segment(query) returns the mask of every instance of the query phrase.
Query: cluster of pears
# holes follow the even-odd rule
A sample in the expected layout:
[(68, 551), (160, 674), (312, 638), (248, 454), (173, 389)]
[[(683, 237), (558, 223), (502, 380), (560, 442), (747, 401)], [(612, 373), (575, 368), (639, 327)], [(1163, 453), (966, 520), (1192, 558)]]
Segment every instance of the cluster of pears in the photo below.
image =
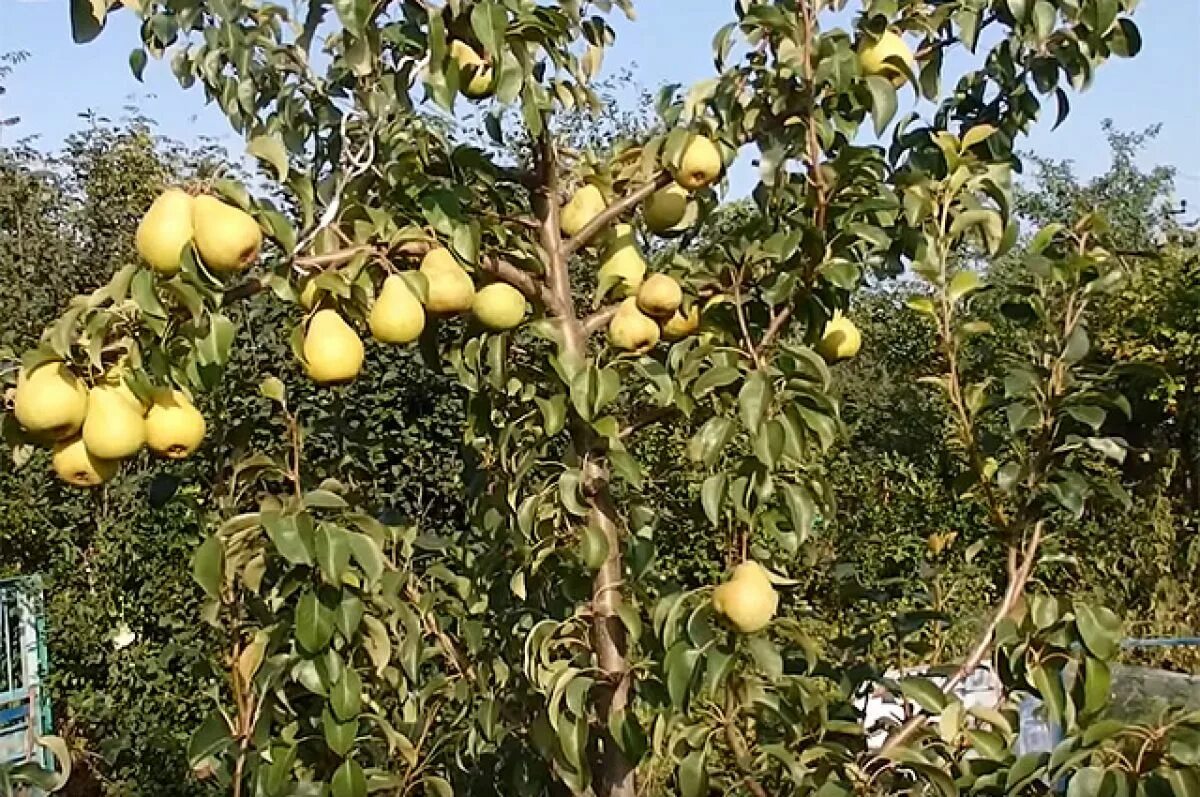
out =
[(155, 390), (148, 404), (142, 402), (124, 381), (120, 371), (116, 370), (90, 389), (64, 362), (52, 361), (20, 373), (13, 408), (15, 417), (28, 433), (53, 446), (52, 466), (58, 476), (67, 483), (82, 487), (97, 486), (111, 479), (116, 473), (122, 460), (132, 457), (144, 446), (166, 458), (181, 459), (190, 455), (203, 441), (206, 430), (205, 419), (182, 391), (165, 389)]
[[(469, 274), (462, 268), (449, 250), (438, 247), (426, 253), (417, 274), (392, 274), (387, 277), (369, 312), (368, 326), (373, 337), (381, 343), (406, 344), (415, 341), (425, 329), (426, 311), (441, 317), (470, 312), (481, 325), (494, 332), (516, 328), (526, 316), (526, 299), (522, 293), (507, 283), (491, 283), (477, 290)], [(363, 343), (353, 326), (334, 309), (322, 307), (311, 317), (304, 336), (303, 351), (308, 376), (319, 384), (342, 384), (353, 380), (361, 370), (365, 354)], [(315, 304), (315, 292), (310, 290), (311, 281), (301, 293), (301, 302), (310, 310)], [(424, 304), (414, 287), (422, 279), (426, 288)]]
[(779, 598), (765, 569), (755, 561), (747, 561), (737, 566), (729, 580), (715, 588), (712, 595), (712, 608), (730, 624), (738, 633), (752, 634), (766, 627), (777, 611)]
[(257, 259), (262, 243), (262, 232), (254, 218), (244, 211), (210, 195), (195, 196), (173, 187), (157, 197), (140, 222), (135, 235), (136, 247), (141, 258), (156, 271), (165, 275), (179, 273), (183, 250), (192, 243), (200, 258), (208, 268), (219, 274), (238, 272), (246, 269)]

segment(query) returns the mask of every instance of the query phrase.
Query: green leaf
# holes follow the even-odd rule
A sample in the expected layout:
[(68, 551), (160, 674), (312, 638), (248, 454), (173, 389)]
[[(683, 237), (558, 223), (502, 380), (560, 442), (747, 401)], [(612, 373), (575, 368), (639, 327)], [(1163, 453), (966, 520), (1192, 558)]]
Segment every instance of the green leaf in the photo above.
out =
[(323, 523), (318, 526), (314, 538), (314, 544), (317, 562), (325, 582), (336, 586), (341, 584), (349, 565), (351, 553), (347, 532), (329, 524)]
[(602, 530), (589, 525), (584, 527), (581, 533), (579, 549), (580, 555), (587, 567), (594, 571), (600, 569), (608, 557), (609, 551), (608, 542)]
[(714, 389), (731, 384), (739, 379), (740, 373), (736, 368), (729, 366), (716, 366), (703, 373), (692, 385), (692, 395), (699, 399)]
[(668, 652), (664, 660), (664, 667), (669, 695), (673, 705), (677, 708), (683, 708), (687, 702), (691, 684), (696, 671), (696, 666), (700, 659), (700, 653), (686, 641), (680, 640), (675, 643)]
[(365, 775), (360, 765), (352, 759), (346, 759), (335, 772), (331, 781), (331, 789), (332, 797), (366, 797), (367, 791), (367, 784)]
[(721, 514), (720, 506), (725, 494), (727, 476), (723, 473), (710, 475), (704, 482), (701, 489), (701, 503), (705, 514), (709, 521), (715, 526), (719, 525)]
[(1083, 603), (1076, 603), (1073, 607), (1076, 619), (1076, 625), (1083, 643), (1094, 656), (1103, 661), (1112, 660), (1118, 652), (1121, 632), (1121, 622), (1119, 617), (1107, 607), (1093, 607)]
[(356, 739), (359, 724), (356, 718), (346, 722), (339, 722), (330, 711), (326, 710), (322, 712), (322, 724), (324, 737), (326, 744), (336, 755), (344, 757), (353, 749)]
[(678, 780), (681, 797), (707, 797), (709, 789), (706, 761), (707, 753), (705, 749), (699, 749), (691, 752), (681, 760), (678, 770)]
[(757, 432), (773, 400), (773, 390), (770, 378), (764, 372), (756, 370), (747, 379), (738, 395), (738, 405), (740, 414), (744, 427), (751, 433)]
[(108, 5), (107, 0), (70, 0), (70, 15), (73, 41), (78, 44), (86, 43), (96, 38), (103, 29), (106, 20)]
[(208, 596), (220, 599), (224, 577), (224, 546), (219, 536), (215, 533), (210, 535), (198, 548), (193, 557), (193, 577)]
[(969, 294), (978, 290), (983, 287), (983, 282), (976, 272), (969, 270), (963, 270), (955, 274), (947, 288), (947, 294), (950, 301), (956, 303)]
[(1098, 797), (1103, 794), (1103, 786), (1106, 772), (1103, 768), (1091, 766), (1081, 768), (1072, 774), (1068, 784), (1067, 797)]
[(762, 673), (772, 680), (780, 678), (783, 673), (783, 663), (782, 656), (774, 643), (767, 637), (760, 635), (746, 639), (746, 646)]
[(261, 135), (251, 139), (247, 146), (247, 153), (267, 163), (274, 169), (277, 180), (282, 183), (287, 179), (289, 168), (288, 152), (282, 138), (278, 133)]
[(1020, 794), (1023, 787), (1027, 785), (1031, 779), (1035, 777), (1049, 759), (1049, 755), (1045, 753), (1030, 753), (1021, 756), (1014, 762), (1008, 773), (1005, 784), (1006, 791), (1010, 794)]
[(975, 145), (984, 141), (997, 131), (994, 125), (986, 124), (979, 124), (966, 131), (962, 136), (961, 147), (964, 151)]
[(346, 537), (352, 556), (362, 570), (369, 584), (373, 584), (381, 578), (385, 569), (385, 560), (379, 544), (367, 534), (356, 532), (347, 532)]
[(192, 735), (188, 744), (188, 761), (191, 766), (195, 766), (209, 757), (217, 754), (233, 743), (230, 728), (222, 713), (218, 711), (213, 711)]
[(356, 37), (362, 36), (373, 6), (372, 0), (333, 0), (333, 5), (342, 24), (350, 34)]
[(362, 682), (360, 677), (353, 667), (348, 666), (343, 669), (341, 678), (336, 681), (330, 693), (330, 705), (334, 715), (338, 720), (344, 722), (357, 718), (362, 709)]
[(934, 714), (940, 713), (945, 707), (948, 699), (945, 693), (933, 682), (927, 678), (915, 677), (909, 677), (899, 681), (899, 688), (906, 698), (916, 703), (927, 712)]
[(277, 551), (291, 564), (311, 565), (313, 562), (311, 550), (311, 522), (306, 516), (303, 531), (297, 516), (282, 516), (276, 512), (264, 512), (260, 515), (262, 524)]
[(721, 452), (732, 436), (734, 429), (733, 421), (726, 417), (716, 416), (705, 423), (688, 444), (688, 455), (692, 460), (711, 466), (717, 459)]
[(295, 616), (295, 638), (303, 648), (311, 653), (320, 653), (331, 641), (334, 631), (334, 610), (312, 590), (305, 592), (298, 601)]
[(306, 492), (304, 495), (304, 503), (307, 508), (324, 509), (346, 509), (350, 505), (338, 494), (326, 489), (315, 489)]
[(1072, 331), (1064, 347), (1061, 359), (1070, 364), (1077, 363), (1086, 356), (1090, 348), (1090, 342), (1086, 331), (1082, 325), (1076, 325)]
[(896, 89), (888, 78), (872, 74), (864, 79), (871, 98), (871, 111), (874, 124), (875, 136), (881, 136), (894, 117), (898, 107), (898, 101)]
[(471, 23), (472, 29), (477, 39), (492, 58), (497, 58), (507, 49), (505, 35), (508, 22), (504, 8), (498, 3), (493, 0), (486, 0), (476, 4), (471, 13)]

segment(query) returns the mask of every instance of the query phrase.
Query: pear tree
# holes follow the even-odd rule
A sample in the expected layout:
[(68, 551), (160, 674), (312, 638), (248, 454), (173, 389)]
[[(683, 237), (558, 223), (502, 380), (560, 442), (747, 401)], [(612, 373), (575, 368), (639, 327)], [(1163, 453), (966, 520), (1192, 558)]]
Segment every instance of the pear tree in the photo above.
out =
[[(272, 404), (286, 434), (272, 450), (230, 453), (221, 490), (198, 508), (210, 533), (195, 554), (195, 576), (208, 597), (200, 615), (225, 633), (212, 714), (192, 737), (193, 775), (233, 795), (670, 794), (1041, 794), (1069, 776), (1073, 794), (1196, 794), (1200, 717), (1175, 715), (1149, 727), (1104, 719), (1120, 627), (1112, 611), (1027, 592), (1057, 519), (1123, 496), (1104, 463), (1124, 456), (1123, 441), (1105, 434), (1105, 418), (1130, 406), (1089, 352), (1088, 310), (1120, 284), (1129, 265), (1113, 254), (1098, 217), (1022, 235), (1010, 213), (1018, 146), (1049, 104), (1059, 121), (1105, 61), (1140, 49), (1131, 0), (735, 0), (729, 23), (714, 33), (712, 78), (661, 92), (659, 130), (600, 155), (566, 145), (562, 117), (598, 107), (591, 86), (615, 37), (612, 16), (635, 17), (631, 0), (336, 0), (281, 5), (253, 0), (151, 0), (122, 7), (72, 0), (72, 27), (80, 42), (100, 35), (109, 14), (138, 14), (143, 24), (129, 62), (138, 74), (156, 59), (218, 106), (264, 168), (262, 186), (219, 180), (164, 190), (137, 233), (143, 262), (122, 265), (108, 284), (74, 301), (25, 360), (13, 416), (31, 436), (59, 446), (60, 476), (83, 487), (119, 477), (119, 462), (147, 444), (163, 456), (187, 456), (206, 434), (187, 397), (216, 389), (233, 347), (254, 345), (237, 304), (263, 291), (295, 306), (294, 367), (328, 388), (371, 377), (374, 345), (416, 345), (431, 368), (454, 372), (465, 391), (470, 525), (452, 538), (430, 536), (415, 522), (390, 525), (352, 482), (306, 471), (304, 415), (274, 374), (263, 374), (260, 400)], [(1009, 577), (965, 658), (936, 678), (872, 663), (809, 638), (790, 588), (835, 503), (823, 462), (841, 435), (835, 369), (865, 343), (853, 323), (852, 296), (873, 278), (908, 272), (926, 289), (912, 304), (935, 327), (943, 369), (929, 375), (962, 456), (961, 498), (985, 507)], [(679, 464), (695, 480), (695, 513), (726, 541), (727, 580), (688, 592), (656, 576), (658, 517), (639, 442), (655, 427), (680, 432)], [(989, 329), (971, 314), (988, 260), (1019, 248), (1029, 275), (1013, 315), (1023, 347), (1007, 355), (1003, 381), (972, 381), (962, 354)], [(987, 660), (1011, 691), (1036, 694), (1067, 737), (1052, 754), (1019, 753), (1012, 707), (965, 707), (952, 690)], [(731, 169), (754, 162), (753, 210), (704, 247), (693, 246), (729, 194)], [(880, 728), (864, 727), (864, 696), (879, 688), (897, 696), (905, 716)]]

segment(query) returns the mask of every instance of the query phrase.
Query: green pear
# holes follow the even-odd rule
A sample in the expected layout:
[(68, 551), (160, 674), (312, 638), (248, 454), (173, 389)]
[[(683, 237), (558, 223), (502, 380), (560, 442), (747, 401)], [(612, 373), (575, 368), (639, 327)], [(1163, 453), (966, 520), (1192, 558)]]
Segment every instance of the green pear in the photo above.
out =
[(613, 346), (622, 350), (641, 353), (647, 351), (657, 344), (661, 334), (658, 324), (638, 310), (636, 298), (631, 297), (626, 299), (620, 304), (609, 325), (609, 339)]
[(678, 341), (693, 334), (699, 329), (700, 321), (700, 313), (698, 305), (693, 304), (685, 315), (681, 310), (677, 310), (669, 320), (662, 325), (663, 337), (669, 341)]
[(517, 289), (506, 283), (492, 283), (482, 288), (475, 296), (472, 310), (474, 315), (482, 324), (490, 329), (499, 331), (511, 329), (519, 325), (525, 316), (526, 308), (525, 296)]
[(465, 312), (471, 309), (475, 294), (475, 288), (470, 276), (458, 263), (450, 251), (444, 248), (435, 248), (425, 255), (419, 270), (426, 278), (428, 286), (426, 306), (430, 312), (441, 314), (451, 314)]
[(155, 392), (153, 401), (145, 418), (147, 445), (153, 452), (170, 459), (184, 459), (197, 449), (205, 437), (206, 425), (204, 417), (195, 407), (185, 393), (177, 390), (160, 389)]
[(620, 224), (614, 226), (605, 248), (605, 254), (597, 275), (600, 285), (610, 284), (618, 288), (618, 295), (626, 295), (637, 291), (645, 276), (647, 265), (639, 250), (630, 225)]
[(252, 265), (257, 258), (262, 244), (262, 232), (254, 218), (241, 209), (225, 203), (211, 195), (202, 195), (195, 198), (193, 205), (194, 240), (201, 259), (213, 271), (223, 273), (242, 271)]
[(360, 372), (365, 356), (364, 346), (357, 333), (334, 309), (324, 309), (317, 312), (309, 322), (304, 339), (303, 350), (307, 372), (310, 378), (319, 384), (327, 385), (351, 382)]
[(715, 611), (727, 620), (734, 629), (743, 634), (752, 634), (766, 627), (778, 609), (778, 595), (770, 581), (765, 569), (755, 562), (746, 562), (736, 567), (730, 580), (714, 589), (712, 603)]
[(678, 309), (682, 303), (683, 296), (681, 287), (676, 280), (666, 274), (653, 274), (642, 283), (637, 292), (637, 304), (639, 309), (646, 314), (660, 318), (672, 316)]
[(666, 232), (680, 224), (685, 216), (690, 198), (689, 193), (680, 185), (674, 183), (653, 193), (643, 205), (642, 214), (647, 227), (651, 232), (658, 233)]
[(404, 277), (393, 274), (385, 278), (381, 291), (372, 308), (368, 320), (368, 324), (373, 337), (380, 342), (402, 344), (411, 342), (417, 339), (423, 331), (426, 321), (424, 308), (419, 300), (409, 287)]
[(27, 373), (23, 369), (19, 374), (13, 409), (14, 415), (21, 426), (31, 433), (54, 440), (76, 435), (83, 423), (87, 413), (88, 389), (63, 362), (46, 362)]
[(133, 456), (146, 443), (146, 426), (140, 405), (130, 401), (128, 395), (119, 387), (108, 385), (98, 385), (89, 392), (87, 414), (82, 427), (82, 439), (88, 450), (93, 456), (101, 459), (118, 460)]
[(865, 37), (859, 42), (858, 57), (860, 68), (864, 75), (875, 75), (887, 78), (897, 87), (908, 81), (906, 74), (893, 61), (898, 59), (906, 63), (915, 75), (918, 66), (910, 48), (900, 35), (888, 29), (875, 41)]
[(723, 166), (720, 150), (712, 140), (702, 135), (693, 135), (684, 149), (675, 178), (678, 185), (690, 191), (698, 190), (715, 182), (721, 173)]
[(481, 99), (490, 96), (493, 79), (493, 69), (477, 51), (468, 44), (460, 40), (456, 40), (450, 43), (450, 54), (459, 72), (459, 88), (464, 95), (472, 99)]
[(193, 197), (181, 189), (169, 189), (156, 198), (139, 223), (135, 236), (136, 248), (142, 259), (156, 271), (169, 276), (180, 271), (182, 251), (191, 243), (193, 236)]
[(576, 191), (568, 203), (561, 208), (560, 223), (561, 231), (568, 236), (574, 236), (605, 209), (607, 205), (603, 193), (596, 185), (586, 184)]
[(77, 436), (55, 445), (52, 458), (52, 468), (61, 480), (74, 486), (83, 487), (95, 487), (112, 479), (118, 471), (119, 463), (115, 460), (107, 460), (96, 457), (89, 452), (81, 437)]
[(822, 336), (814, 349), (827, 361), (831, 363), (854, 357), (859, 352), (862, 340), (861, 335), (855, 324), (836, 310), (833, 316), (824, 329)]

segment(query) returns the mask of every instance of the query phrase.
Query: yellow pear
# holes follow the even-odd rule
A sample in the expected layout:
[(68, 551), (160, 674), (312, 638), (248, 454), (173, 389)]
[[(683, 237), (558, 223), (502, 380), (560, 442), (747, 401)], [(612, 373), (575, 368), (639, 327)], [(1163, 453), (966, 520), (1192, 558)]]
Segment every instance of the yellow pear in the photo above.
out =
[(241, 209), (225, 203), (213, 196), (203, 195), (195, 198), (193, 208), (194, 240), (201, 259), (212, 270), (218, 272), (234, 272), (246, 269), (257, 259), (262, 242), (262, 232), (254, 218)]
[(352, 381), (360, 372), (365, 356), (363, 343), (356, 332), (334, 309), (324, 309), (317, 312), (310, 321), (304, 339), (303, 350), (308, 376), (319, 384), (337, 384)]
[(642, 283), (647, 269), (647, 265), (638, 248), (630, 225), (619, 224), (614, 227), (606, 245), (604, 258), (597, 275), (601, 285), (607, 284), (618, 286), (618, 295), (625, 295), (635, 292)]
[(890, 30), (884, 32), (876, 42), (865, 37), (861, 40), (858, 52), (858, 58), (861, 71), (866, 75), (877, 75), (887, 78), (896, 86), (902, 85), (907, 79), (905, 73), (894, 63), (888, 60), (898, 58), (907, 64), (914, 75), (917, 70), (917, 64), (911, 50), (905, 41), (896, 33)]
[(670, 317), (677, 311), (683, 300), (682, 290), (678, 282), (670, 276), (663, 274), (653, 274), (645, 280), (639, 288), (637, 294), (637, 304), (639, 309), (649, 315), (657, 317)]
[(13, 409), (17, 421), (29, 432), (52, 439), (61, 439), (77, 434), (86, 417), (88, 389), (63, 362), (48, 362), (38, 366), (28, 373), (23, 370), (19, 374)]
[(169, 189), (156, 198), (139, 223), (135, 237), (136, 248), (142, 259), (156, 271), (169, 275), (177, 273), (181, 267), (181, 253), (191, 243), (193, 235), (193, 197), (181, 189)]
[(660, 330), (657, 324), (638, 309), (637, 300), (631, 297), (624, 300), (618, 308), (609, 325), (609, 337), (613, 346), (626, 351), (643, 352), (648, 350), (658, 343), (660, 336)]
[(824, 329), (822, 336), (814, 349), (828, 362), (834, 362), (854, 357), (859, 351), (861, 344), (861, 334), (855, 324), (836, 310), (833, 316)]
[(469, 44), (460, 40), (456, 40), (450, 43), (450, 54), (455, 63), (459, 73), (459, 89), (466, 96), (473, 99), (485, 98), (492, 93), (493, 69)]
[(106, 374), (100, 384), (113, 390), (130, 404), (140, 414), (145, 415), (147, 406), (132, 389), (125, 378), (126, 372), (126, 367), (122, 364), (115, 367)]
[(393, 274), (385, 279), (381, 291), (372, 308), (368, 320), (368, 324), (373, 337), (380, 342), (401, 344), (412, 342), (419, 337), (425, 326), (425, 313), (424, 308), (403, 277)]
[(475, 288), (470, 276), (458, 263), (450, 251), (444, 248), (435, 248), (425, 255), (419, 270), (426, 278), (428, 285), (426, 307), (432, 313), (449, 314), (465, 312), (471, 309), (475, 293)]
[(122, 390), (123, 386), (98, 385), (89, 392), (87, 414), (82, 427), (82, 439), (91, 455), (102, 459), (117, 460), (132, 456), (146, 443), (146, 426), (140, 404), (129, 401), (129, 395)]
[(712, 602), (714, 610), (726, 619), (734, 629), (743, 634), (752, 634), (766, 627), (778, 609), (778, 596), (764, 569), (755, 562), (746, 562), (736, 567), (730, 580), (719, 586), (713, 591)]
[(145, 418), (147, 444), (150, 449), (160, 455), (172, 459), (184, 459), (196, 450), (204, 439), (206, 431), (206, 420), (182, 391), (161, 389), (155, 392), (153, 401)]
[(506, 330), (514, 328), (524, 319), (526, 308), (525, 296), (517, 289), (506, 283), (493, 283), (484, 287), (476, 294), (473, 305), (473, 313), (485, 327), (495, 330)]
[(723, 165), (720, 151), (712, 140), (702, 135), (694, 135), (684, 149), (679, 168), (675, 174), (676, 183), (683, 188), (692, 191), (705, 187), (713, 183), (720, 175)]
[(80, 487), (94, 487), (110, 480), (117, 472), (119, 465), (117, 461), (98, 458), (91, 454), (81, 438), (77, 436), (69, 440), (58, 443), (53, 450), (52, 467), (60, 479), (72, 485)]
[(599, 188), (594, 185), (588, 184), (577, 190), (570, 200), (561, 210), (560, 225), (562, 232), (568, 236), (574, 236), (605, 209), (607, 204), (603, 195)]
[(693, 334), (698, 330), (700, 323), (700, 313), (698, 305), (693, 304), (686, 315), (681, 310), (677, 310), (669, 320), (662, 325), (663, 337), (669, 341), (678, 341)]
[(656, 233), (664, 232), (680, 224), (686, 213), (690, 197), (686, 189), (675, 182), (653, 193), (645, 202), (642, 209), (643, 218), (649, 230)]

